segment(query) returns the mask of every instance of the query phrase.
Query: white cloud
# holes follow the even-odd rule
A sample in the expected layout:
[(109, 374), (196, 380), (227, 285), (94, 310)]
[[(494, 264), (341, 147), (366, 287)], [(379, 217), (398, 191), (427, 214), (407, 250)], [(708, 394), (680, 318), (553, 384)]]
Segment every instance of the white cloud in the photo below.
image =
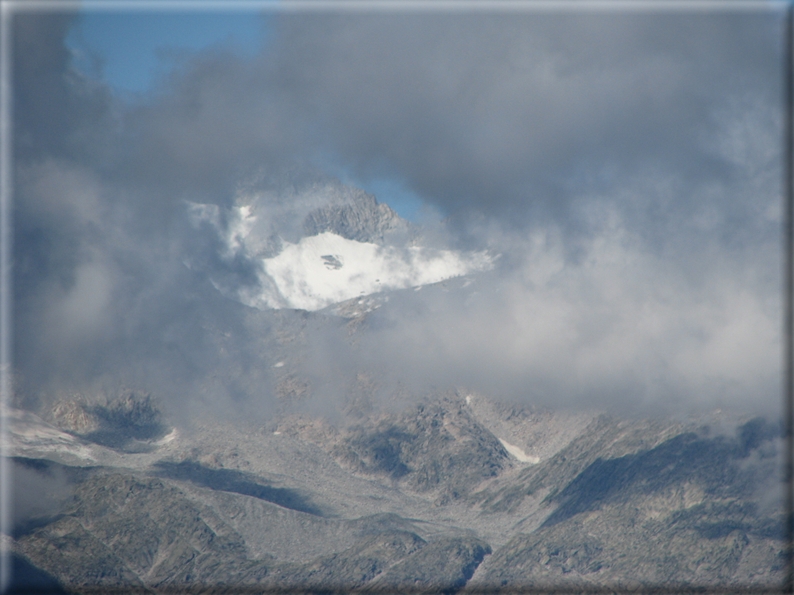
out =
[(427, 294), (422, 308), (397, 301), (397, 307), (378, 313), (392, 324), (382, 324), (366, 346), (402, 373), (436, 385), (469, 383), (476, 390), (549, 405), (582, 406), (678, 412), (729, 406), (775, 412), (779, 405), (779, 381), (781, 366), (781, 308), (767, 284), (743, 284), (757, 272), (753, 261), (732, 260), (728, 253), (691, 255), (689, 263), (666, 260), (649, 252), (617, 219), (607, 215), (589, 241), (579, 244), (578, 258), (565, 258), (562, 244), (548, 228), (511, 243), (512, 253), (526, 255), (519, 268), (499, 270), (478, 282), (478, 292), (464, 299), (454, 294)]

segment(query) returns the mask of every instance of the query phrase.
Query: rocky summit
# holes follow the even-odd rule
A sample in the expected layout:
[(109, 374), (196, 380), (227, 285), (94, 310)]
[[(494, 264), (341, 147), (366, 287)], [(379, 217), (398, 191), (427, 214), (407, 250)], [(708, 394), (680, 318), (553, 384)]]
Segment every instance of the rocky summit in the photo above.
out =
[(347, 202), (319, 207), (309, 213), (303, 221), (304, 235), (309, 236), (318, 235), (325, 232), (331, 232), (347, 239), (362, 242), (382, 243), (386, 235), (390, 232), (400, 231), (407, 232), (410, 227), (386, 204), (378, 203), (375, 197), (362, 191), (355, 193), (351, 193)]

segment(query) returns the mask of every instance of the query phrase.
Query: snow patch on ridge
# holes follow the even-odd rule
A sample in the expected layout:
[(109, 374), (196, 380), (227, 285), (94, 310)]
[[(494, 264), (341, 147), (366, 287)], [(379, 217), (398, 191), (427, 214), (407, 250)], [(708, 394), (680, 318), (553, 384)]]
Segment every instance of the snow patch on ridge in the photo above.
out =
[(174, 441), (179, 435), (177, 428), (173, 428), (167, 435), (156, 441), (153, 444), (157, 446), (162, 446), (169, 443)]
[[(211, 270), (209, 280), (223, 295), (259, 309), (291, 308), (313, 311), (385, 291), (412, 288), (418, 290), (427, 285), (491, 268), (495, 259), (486, 252), (468, 252), (431, 248), (413, 243), (403, 246), (367, 240), (379, 229), (394, 227), (397, 216), (385, 205), (379, 205), (372, 196), (368, 200), (330, 204), (325, 210), (316, 208), (315, 201), (310, 201), (292, 214), (295, 221), (304, 218), (304, 236), (294, 235), (294, 221), (285, 228), (293, 232), (284, 236), (279, 229), (282, 217), (270, 206), (264, 209), (261, 204), (238, 204), (226, 211), (215, 205), (186, 202), (187, 214), (192, 226), (198, 230), (207, 225), (219, 235), (221, 260), (232, 266), (216, 275)], [(186, 257), (185, 264), (188, 268), (207, 266)], [(237, 272), (242, 261), (246, 264), (246, 274), (242, 277)], [(313, 232), (333, 225), (340, 227), (320, 233)], [(358, 234), (355, 238), (339, 229)], [(301, 211), (313, 208), (306, 217)], [(247, 275), (255, 270), (256, 277)], [(374, 308), (381, 304), (370, 304)]]
[(499, 438), (500, 443), (503, 445), (507, 452), (521, 462), (535, 464), (539, 463), (540, 459), (536, 456), (528, 455), (519, 447), (509, 443), (503, 439)]
[(486, 252), (462, 253), (449, 250), (435, 250), (414, 246), (402, 249), (346, 239), (329, 231), (315, 236), (304, 237), (296, 244), (285, 243), (282, 251), (274, 257), (262, 259), (262, 286), (266, 290), (239, 296), (244, 304), (259, 308), (294, 308), (314, 311), (350, 299), (386, 290), (401, 289), (434, 283), (492, 267), (492, 259)]
[(0, 436), (2, 440), (2, 448), (14, 456), (26, 456), (37, 458), (44, 454), (49, 455), (58, 454), (76, 458), (89, 463), (97, 462), (90, 447), (77, 438), (49, 424), (34, 414), (17, 409), (3, 407), (0, 412), (6, 419), (8, 431), (4, 436)]

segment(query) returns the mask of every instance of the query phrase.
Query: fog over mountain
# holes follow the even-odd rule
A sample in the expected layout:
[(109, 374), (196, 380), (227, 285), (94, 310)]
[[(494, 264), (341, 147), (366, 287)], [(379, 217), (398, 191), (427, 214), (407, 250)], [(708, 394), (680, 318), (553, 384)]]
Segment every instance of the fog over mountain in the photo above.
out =
[[(20, 569), (69, 589), (93, 584), (136, 585), (157, 592), (181, 585), (334, 586), (369, 591), (407, 585), (431, 591), (558, 584), (599, 586), (773, 584), (783, 576), (779, 489), (782, 352), (783, 12), (776, 4), (742, 11), (716, 4), (714, 10), (324, 10), (263, 12), (266, 39), (257, 55), (243, 57), (220, 45), (182, 56), (151, 92), (130, 100), (77, 67), (65, 41), (78, 16), (70, 11), (12, 11), (13, 167), (13, 394), (4, 402), (18, 501), (29, 491), (47, 494), (23, 505), (4, 539)], [(383, 178), (403, 185), (441, 217), (401, 218), (398, 203), (363, 190)]]
[[(213, 365), (215, 354), (204, 350), (194, 320), (206, 280), (272, 307), (255, 253), (278, 267), (277, 251), (301, 242), (310, 210), (333, 207), (333, 193), (357, 193), (355, 187), (324, 192), (326, 162), (364, 179), (374, 175), (398, 177), (448, 217), (444, 229), (420, 230), (429, 248), (499, 255), (499, 266), (475, 298), (438, 297), (392, 314), (400, 330), (376, 340), (387, 359), (422, 360), (430, 368), (483, 372), (483, 387), (521, 399), (527, 385), (542, 385), (548, 402), (643, 403), (672, 410), (726, 405), (775, 409), (779, 403), (781, 170), (780, 165), (780, 16), (772, 10), (738, 14), (719, 10), (706, 14), (415, 14), (270, 14), (273, 37), (261, 55), (246, 60), (214, 48), (185, 60), (156, 93), (130, 105), (117, 100), (107, 87), (73, 69), (63, 39), (74, 17), (66, 13), (17, 13), (14, 18), (15, 168), (15, 328), (15, 367), (25, 382), (61, 386), (117, 374), (154, 387), (156, 376), (179, 377), (180, 387)], [(242, 251), (228, 244), (246, 195), (256, 195), (257, 222)], [(196, 204), (218, 225), (196, 225)], [(218, 305), (213, 316), (239, 316)], [(502, 381), (490, 386), (489, 370)]]

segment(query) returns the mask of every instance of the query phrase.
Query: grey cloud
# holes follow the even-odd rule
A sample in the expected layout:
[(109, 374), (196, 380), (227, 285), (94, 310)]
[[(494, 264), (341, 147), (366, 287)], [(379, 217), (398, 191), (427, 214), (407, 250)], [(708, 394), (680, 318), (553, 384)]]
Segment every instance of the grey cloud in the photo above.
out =
[[(479, 294), (400, 298), (374, 316), (370, 349), (354, 350), (333, 330), (311, 345), (307, 374), (335, 379), (326, 392), (346, 392), (344, 371), (365, 365), (423, 387), (460, 382), (516, 396), (528, 385), (539, 397), (605, 405), (702, 393), (701, 404), (740, 400), (745, 389), (774, 394), (775, 369), (730, 359), (749, 350), (773, 358), (779, 292), (781, 15), (767, 14), (281, 14), (272, 17), (272, 38), (260, 56), (244, 59), (217, 49), (191, 56), (154, 94), (132, 107), (120, 103), (100, 84), (70, 70), (64, 41), (72, 16), (15, 14), (15, 352), (17, 367), (33, 383), (102, 383), (116, 372), (128, 385), (157, 383), (172, 398), (235, 404), (271, 389), (271, 375), (254, 356), (271, 328), (256, 328), (245, 308), (212, 292), (210, 276), (241, 285), (254, 283), (251, 258), (224, 259), (222, 242), (213, 229), (190, 226), (187, 202), (214, 204), (226, 213), (241, 193), (258, 192), (263, 212), (294, 228), (289, 207), (321, 178), (316, 168), (347, 169), (359, 177), (392, 176), (451, 216), (451, 244), (487, 246), (502, 253), (501, 272), (485, 277)], [(711, 365), (716, 375), (737, 371), (723, 397), (694, 381), (696, 368)], [(532, 247), (541, 229), (551, 239), (543, 250)], [(691, 363), (675, 357), (682, 346), (690, 349)], [(669, 383), (663, 374), (670, 366), (680, 367)], [(210, 275), (184, 267), (191, 260)]]
[(113, 129), (112, 99), (108, 90), (102, 85), (94, 84), (69, 68), (70, 54), (63, 41), (74, 19), (74, 14), (63, 12), (45, 13), (20, 10), (10, 15), (12, 36), (11, 56), (13, 60), (12, 83), (13, 94), (14, 154), (19, 159), (36, 159), (44, 156), (94, 160), (96, 166), (101, 166), (105, 155), (113, 148), (109, 131)]
[[(425, 288), (419, 301), (411, 291), (393, 299), (388, 308), (374, 312), (369, 334), (362, 338), (361, 359), (390, 364), (382, 378), (411, 383), (419, 392), (423, 386), (453, 386), (520, 401), (558, 407), (588, 407), (626, 412), (687, 413), (719, 407), (776, 414), (780, 405), (780, 304), (767, 289), (758, 291), (742, 263), (731, 262), (728, 254), (711, 254), (698, 265), (701, 280), (639, 248), (625, 228), (619, 225), (600, 230), (588, 246), (579, 264), (566, 260), (560, 234), (549, 228), (529, 230), (527, 239), (514, 239), (512, 247), (522, 255), (509, 266), (480, 277), (464, 291)], [(776, 246), (769, 246), (765, 255), (774, 261)]]
[(724, 174), (728, 164), (702, 150), (700, 136), (713, 132), (715, 112), (732, 95), (758, 94), (778, 106), (780, 77), (779, 18), (772, 15), (626, 15), (613, 13), (581, 15), (389, 15), (286, 17), (277, 45), (277, 63), (294, 101), (319, 118), (328, 134), (323, 140), (363, 175), (382, 170), (399, 172), (419, 194), (453, 212), (466, 208), (517, 215), (529, 209), (564, 216), (572, 178), (588, 174), (591, 178), (610, 168), (618, 177), (650, 163), (684, 176), (690, 183)]
[[(522, 224), (542, 216), (572, 226), (572, 233), (582, 232), (570, 210), (573, 198), (584, 190), (616, 191), (623, 178), (649, 168), (687, 188), (731, 179), (737, 165), (710, 147), (711, 139), (724, 131), (726, 112), (758, 103), (780, 111), (780, 19), (778, 15), (714, 14), (530, 14), (526, 15), (400, 14), (280, 15), (273, 18), (273, 39), (259, 58), (241, 59), (216, 49), (186, 61), (155, 99), (124, 114), (114, 176), (151, 194), (150, 210), (175, 198), (229, 204), (235, 184), (257, 168), (272, 173), (298, 160), (346, 168), (363, 177), (393, 174), (424, 198), (460, 220), (473, 210)], [(636, 200), (640, 226), (659, 212), (659, 205)], [(671, 211), (691, 208), (689, 198), (684, 193), (667, 208)]]
[(21, 459), (11, 461), (9, 474), (13, 479), (13, 505), (11, 527), (16, 535), (32, 531), (43, 523), (52, 520), (73, 492), (69, 477), (61, 466), (44, 461), (32, 461)]

